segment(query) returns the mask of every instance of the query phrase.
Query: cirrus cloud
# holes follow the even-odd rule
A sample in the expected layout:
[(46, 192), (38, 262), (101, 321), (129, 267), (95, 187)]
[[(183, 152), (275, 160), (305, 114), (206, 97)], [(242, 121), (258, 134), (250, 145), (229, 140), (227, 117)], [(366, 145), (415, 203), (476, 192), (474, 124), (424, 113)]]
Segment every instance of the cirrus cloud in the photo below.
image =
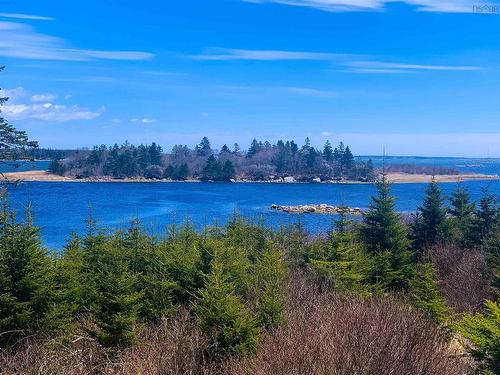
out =
[(80, 61), (87, 61), (97, 59), (120, 60), (145, 60), (153, 58), (154, 54), (148, 52), (136, 51), (117, 51), (95, 50), (74, 48), (69, 45), (64, 39), (49, 35), (36, 32), (31, 26), (23, 23), (4, 21), (0, 21), (0, 56), (13, 58), (43, 60)]

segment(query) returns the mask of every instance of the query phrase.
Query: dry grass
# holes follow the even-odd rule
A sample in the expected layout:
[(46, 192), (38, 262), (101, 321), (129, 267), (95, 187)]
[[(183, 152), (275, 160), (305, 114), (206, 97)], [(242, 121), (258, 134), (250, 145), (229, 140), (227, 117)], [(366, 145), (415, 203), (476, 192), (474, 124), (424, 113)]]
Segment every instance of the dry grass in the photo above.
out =
[(286, 313), (288, 321), (286, 326), (264, 334), (257, 356), (243, 360), (229, 359), (219, 363), (209, 363), (203, 354), (207, 342), (187, 311), (182, 310), (174, 317), (155, 327), (147, 328), (140, 335), (139, 343), (134, 347), (119, 353), (111, 353), (98, 346), (94, 341), (82, 338), (68, 345), (51, 346), (47, 342), (27, 340), (14, 350), (0, 353), (0, 374), (55, 374), (62, 375), (85, 374), (158, 375), (181, 374), (232, 374), (243, 375), (286, 374), (405, 375), (441, 375), (472, 374), (471, 370), (463, 360), (452, 355), (444, 332), (432, 323), (395, 298), (389, 297), (362, 300), (356, 297), (331, 295), (312, 283), (302, 274), (295, 273), (288, 283), (289, 299)]

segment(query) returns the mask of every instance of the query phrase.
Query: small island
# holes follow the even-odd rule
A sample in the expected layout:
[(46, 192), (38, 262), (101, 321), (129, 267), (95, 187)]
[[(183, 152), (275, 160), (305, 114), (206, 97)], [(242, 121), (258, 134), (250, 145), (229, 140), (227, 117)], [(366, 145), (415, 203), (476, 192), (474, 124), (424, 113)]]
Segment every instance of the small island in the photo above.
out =
[(342, 214), (359, 215), (363, 213), (363, 209), (356, 207), (336, 206), (325, 204), (315, 204), (290, 206), (286, 206), (273, 204), (271, 205), (271, 209), (280, 211), (288, 213), (302, 213), (325, 214)]
[(253, 182), (278, 183), (373, 183), (384, 172), (389, 182), (404, 183), (427, 183), (434, 177), (437, 182), (456, 182), (470, 180), (499, 180), (500, 176), (483, 174), (463, 173), (453, 168), (406, 164), (387, 163), (383, 169), (375, 167), (370, 158), (354, 157), (350, 147), (341, 142), (334, 148), (328, 140), (322, 150), (315, 148), (307, 138), (301, 147), (294, 141), (279, 140), (274, 144), (267, 141), (253, 140), (247, 151), (243, 151), (236, 142), (231, 149), (226, 144), (219, 150), (213, 149), (207, 137), (203, 137), (200, 143), (192, 149), (185, 145), (175, 145), (167, 154), (157, 143), (135, 146), (127, 142), (109, 147), (104, 145), (96, 146), (91, 150), (86, 149), (70, 150), (53, 150), (41, 149), (33, 150), (32, 159), (52, 159), (47, 171), (28, 171), (3, 174), (9, 180), (71, 182), (231, 182), (242, 183)]

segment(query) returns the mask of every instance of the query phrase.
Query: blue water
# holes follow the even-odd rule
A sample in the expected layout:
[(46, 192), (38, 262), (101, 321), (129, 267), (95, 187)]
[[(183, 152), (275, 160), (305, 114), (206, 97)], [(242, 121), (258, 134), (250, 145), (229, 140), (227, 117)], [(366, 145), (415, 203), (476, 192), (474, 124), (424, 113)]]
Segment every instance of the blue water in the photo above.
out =
[(36, 170), (48, 170), (49, 165), (50, 161), (42, 160), (44, 161), (28, 161), (6, 162), (2, 162), (0, 165), (0, 173), (17, 172), (29, 171)]
[[(146, 229), (161, 233), (171, 223), (181, 223), (188, 217), (199, 229), (207, 224), (223, 224), (232, 213), (236, 211), (253, 220), (263, 219), (266, 224), (274, 227), (284, 224), (290, 224), (300, 220), (310, 232), (315, 233), (326, 231), (331, 227), (332, 216), (304, 214), (288, 214), (270, 210), (271, 204), (293, 205), (314, 203), (345, 204), (366, 209), (375, 190), (372, 184), (286, 184), (240, 183), (231, 184), (217, 183), (90, 183), (30, 182), (11, 189), (10, 196), (15, 209), (21, 212), (28, 202), (32, 203), (36, 226), (40, 227), (44, 243), (49, 247), (57, 249), (62, 247), (71, 232), (85, 233), (85, 220), (92, 212), (92, 217), (97, 220), (100, 226), (108, 228), (125, 228), (132, 219), (138, 218)], [(406, 212), (415, 210), (421, 202), (427, 184), (393, 184), (393, 193), (397, 198), (397, 210)], [(481, 187), (489, 187), (490, 192), (500, 195), (500, 181), (470, 181), (461, 183), (470, 190), (473, 199), (477, 200), (481, 196)], [(457, 185), (453, 183), (442, 183), (442, 188), (445, 195), (449, 195)]]
[(413, 157), (389, 156), (385, 157), (377, 156), (361, 156), (360, 159), (365, 161), (371, 159), (376, 167), (380, 167), (384, 164), (411, 164), (421, 166), (451, 168), (459, 171), (463, 173), (474, 173), (494, 175), (500, 175), (500, 159), (470, 158), (437, 157), (436, 158), (426, 157)]

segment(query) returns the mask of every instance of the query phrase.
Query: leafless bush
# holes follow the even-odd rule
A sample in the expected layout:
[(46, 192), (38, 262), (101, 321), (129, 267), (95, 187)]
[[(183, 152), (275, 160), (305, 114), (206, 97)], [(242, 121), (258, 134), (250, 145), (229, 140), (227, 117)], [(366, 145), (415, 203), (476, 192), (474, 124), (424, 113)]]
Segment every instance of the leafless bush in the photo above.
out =
[(194, 374), (212, 375), (219, 374), (253, 375), (282, 374), (385, 375), (423, 375), (473, 374), (466, 363), (452, 353), (444, 332), (431, 322), (394, 297), (385, 297), (363, 300), (355, 296), (330, 294), (324, 285), (310, 281), (302, 274), (294, 272), (287, 287), (289, 295), (286, 314), (288, 324), (271, 332), (263, 333), (260, 348), (256, 356), (241, 360), (229, 359), (218, 363), (208, 362), (203, 354), (207, 343), (189, 312), (182, 310), (174, 317), (156, 326), (143, 329), (136, 347), (120, 352), (108, 352), (91, 340), (80, 338), (67, 345), (28, 341), (16, 349), (0, 353), (0, 375), (27, 374), (91, 375), (96, 374), (147, 375)]
[(254, 358), (228, 364), (226, 373), (249, 374), (255, 375), (266, 374), (358, 374), (430, 375), (463, 374), (472, 373), (471, 369), (460, 359), (452, 355), (445, 333), (438, 327), (403, 303), (392, 297), (375, 298), (364, 300), (351, 296), (339, 296), (320, 293), (302, 278), (292, 280), (290, 299), (287, 315), (288, 326), (278, 329), (264, 338), (258, 355)]
[(487, 275), (487, 266), (484, 252), (480, 250), (463, 250), (453, 246), (437, 246), (429, 251), (431, 262), (437, 267), (441, 291), (449, 306), (453, 307), (457, 313), (468, 312), (472, 313), (480, 309), (486, 299), (491, 299), (491, 292), (490, 281)]

